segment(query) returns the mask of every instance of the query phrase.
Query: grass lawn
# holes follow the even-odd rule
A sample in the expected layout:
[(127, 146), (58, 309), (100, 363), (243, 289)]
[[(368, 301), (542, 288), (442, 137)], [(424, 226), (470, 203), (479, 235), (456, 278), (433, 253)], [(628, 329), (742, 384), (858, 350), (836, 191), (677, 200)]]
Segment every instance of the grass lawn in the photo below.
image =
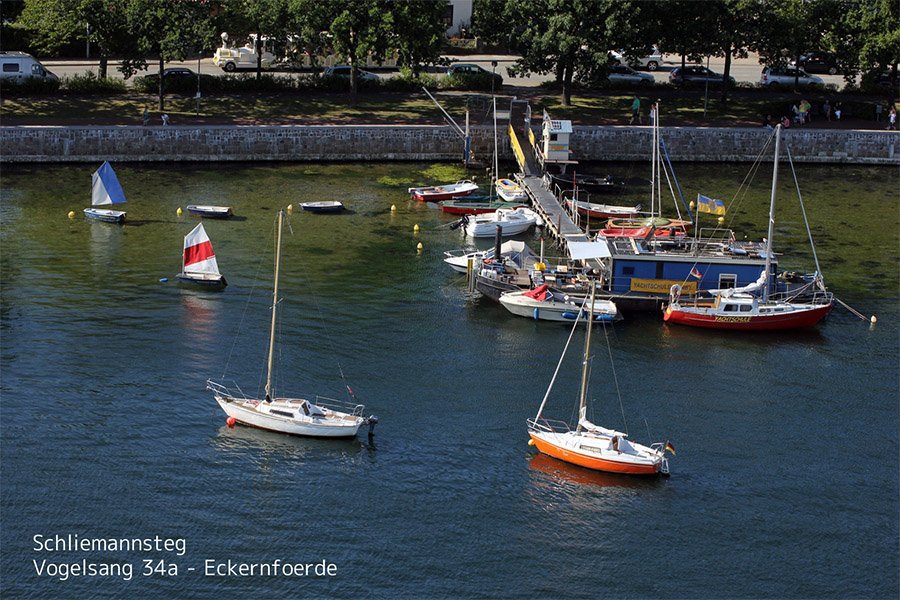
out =
[[(353, 106), (345, 93), (295, 91), (276, 93), (246, 93), (203, 97), (198, 117), (195, 98), (167, 94), (164, 112), (170, 115), (172, 125), (217, 124), (247, 125), (252, 124), (444, 124), (443, 115), (424, 93), (377, 92), (361, 93)], [(151, 124), (161, 124), (156, 95), (130, 93), (113, 96), (4, 96), (0, 105), (0, 125), (139, 125), (145, 107), (151, 111)], [(661, 99), (662, 125), (756, 127), (766, 113), (776, 117), (787, 113), (800, 96), (738, 89), (732, 91), (727, 105), (722, 105), (717, 93), (711, 92), (706, 104), (703, 91), (679, 91), (666, 86), (640, 90), (644, 124), (648, 124), (647, 115), (652, 99)], [(541, 88), (511, 88), (507, 85), (498, 96), (498, 110), (507, 110), (511, 96), (529, 100), (537, 119), (545, 109), (556, 119), (571, 119), (575, 125), (628, 125), (633, 92), (621, 90), (580, 91), (572, 96), (571, 106), (563, 108), (560, 95), (554, 91)], [(467, 99), (470, 107), (470, 122), (475, 125), (491, 125), (490, 96), (475, 92), (442, 92), (435, 95), (460, 126), (464, 125)], [(841, 123), (814, 122), (816, 127), (843, 128), (872, 128), (861, 117), (869, 108), (858, 102), (846, 102), (845, 107), (860, 106), (844, 112), (853, 118)], [(808, 98), (818, 107), (824, 99), (824, 94)]]

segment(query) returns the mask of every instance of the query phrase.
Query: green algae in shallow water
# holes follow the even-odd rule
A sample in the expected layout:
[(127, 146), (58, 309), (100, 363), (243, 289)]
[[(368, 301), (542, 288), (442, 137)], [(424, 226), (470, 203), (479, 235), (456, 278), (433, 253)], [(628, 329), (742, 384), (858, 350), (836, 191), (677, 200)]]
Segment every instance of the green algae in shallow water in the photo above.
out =
[(401, 186), (406, 186), (408, 187), (414, 183), (414, 179), (411, 177), (401, 177), (394, 175), (386, 175), (380, 177), (376, 180), (378, 184), (392, 187)]
[(435, 181), (441, 183), (454, 182), (466, 178), (466, 172), (463, 166), (450, 164), (434, 164), (420, 172), (421, 176), (427, 180)]

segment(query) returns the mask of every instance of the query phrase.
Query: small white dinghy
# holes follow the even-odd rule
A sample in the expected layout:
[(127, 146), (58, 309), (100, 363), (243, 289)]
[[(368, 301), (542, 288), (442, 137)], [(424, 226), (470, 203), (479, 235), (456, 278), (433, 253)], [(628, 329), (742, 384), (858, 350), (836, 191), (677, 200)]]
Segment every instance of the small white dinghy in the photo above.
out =
[(202, 205), (188, 205), (187, 209), (190, 214), (197, 216), (209, 218), (226, 219), (234, 215), (232, 207), (226, 206)]
[(93, 207), (126, 203), (126, 199), (121, 185), (111, 165), (106, 161), (92, 174), (92, 208), (83, 209), (86, 217), (95, 220), (112, 223), (124, 223), (126, 216), (126, 211), (96, 208)]
[(227, 286), (227, 282), (224, 277), (219, 271), (215, 255), (209, 238), (202, 223), (201, 223), (185, 236), (183, 250), (183, 265), (182, 272), (177, 275), (178, 280), (183, 283), (194, 284), (210, 288), (217, 288), (221, 289)]
[(477, 215), (468, 215), (462, 218), (465, 232), (469, 237), (495, 237), (498, 225), (500, 227), (502, 236), (516, 235), (524, 232), (539, 223), (539, 216), (530, 209), (521, 207), (514, 209), (499, 209), (495, 212)]
[(528, 196), (526, 190), (516, 182), (507, 178), (501, 178), (496, 181), (495, 185), (497, 193), (500, 197), (507, 201), (513, 202), (528, 201)]
[(592, 314), (595, 322), (605, 321), (610, 322), (619, 318), (617, 307), (613, 301), (602, 299), (594, 299), (592, 311), (589, 299), (582, 297), (572, 297), (549, 289), (546, 283), (532, 290), (506, 292), (500, 296), (499, 300), (502, 305), (514, 315), (541, 320), (564, 322), (571, 322), (579, 319), (584, 320), (588, 318), (588, 314)]
[(339, 201), (318, 201), (314, 202), (307, 202), (299, 204), (304, 211), (316, 213), (330, 213), (341, 212), (344, 208), (343, 204)]

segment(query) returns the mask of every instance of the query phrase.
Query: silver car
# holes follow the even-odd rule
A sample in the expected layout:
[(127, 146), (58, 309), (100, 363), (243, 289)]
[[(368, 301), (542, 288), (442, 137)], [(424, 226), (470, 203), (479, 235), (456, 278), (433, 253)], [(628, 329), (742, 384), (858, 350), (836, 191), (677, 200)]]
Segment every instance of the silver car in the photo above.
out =
[(824, 81), (820, 77), (806, 73), (804, 70), (793, 67), (767, 67), (762, 70), (760, 81), (760, 85), (764, 87), (774, 88), (783, 86), (788, 87), (796, 85), (803, 86), (824, 86)]
[(610, 66), (608, 77), (609, 83), (615, 85), (624, 84), (651, 85), (654, 81), (654, 77), (647, 73), (638, 72), (628, 66), (619, 64)]

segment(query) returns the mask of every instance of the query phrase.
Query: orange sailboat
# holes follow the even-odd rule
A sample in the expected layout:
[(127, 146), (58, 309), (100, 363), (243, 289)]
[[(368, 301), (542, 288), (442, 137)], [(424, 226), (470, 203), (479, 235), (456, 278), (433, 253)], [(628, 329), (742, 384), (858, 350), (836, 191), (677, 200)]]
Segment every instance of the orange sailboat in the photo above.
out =
[(588, 305), (590, 313), (586, 323), (586, 333), (579, 400), (578, 422), (574, 430), (565, 422), (547, 419), (542, 414), (578, 323), (574, 325), (555, 372), (535, 418), (527, 421), (530, 439), (529, 444), (535, 446), (540, 452), (563, 461), (598, 471), (635, 475), (654, 476), (669, 473), (668, 461), (665, 455), (666, 451), (674, 452), (674, 447), (669, 443), (654, 443), (648, 447), (629, 440), (626, 433), (592, 424), (587, 418), (587, 391), (590, 372), (590, 354), (594, 291)]

